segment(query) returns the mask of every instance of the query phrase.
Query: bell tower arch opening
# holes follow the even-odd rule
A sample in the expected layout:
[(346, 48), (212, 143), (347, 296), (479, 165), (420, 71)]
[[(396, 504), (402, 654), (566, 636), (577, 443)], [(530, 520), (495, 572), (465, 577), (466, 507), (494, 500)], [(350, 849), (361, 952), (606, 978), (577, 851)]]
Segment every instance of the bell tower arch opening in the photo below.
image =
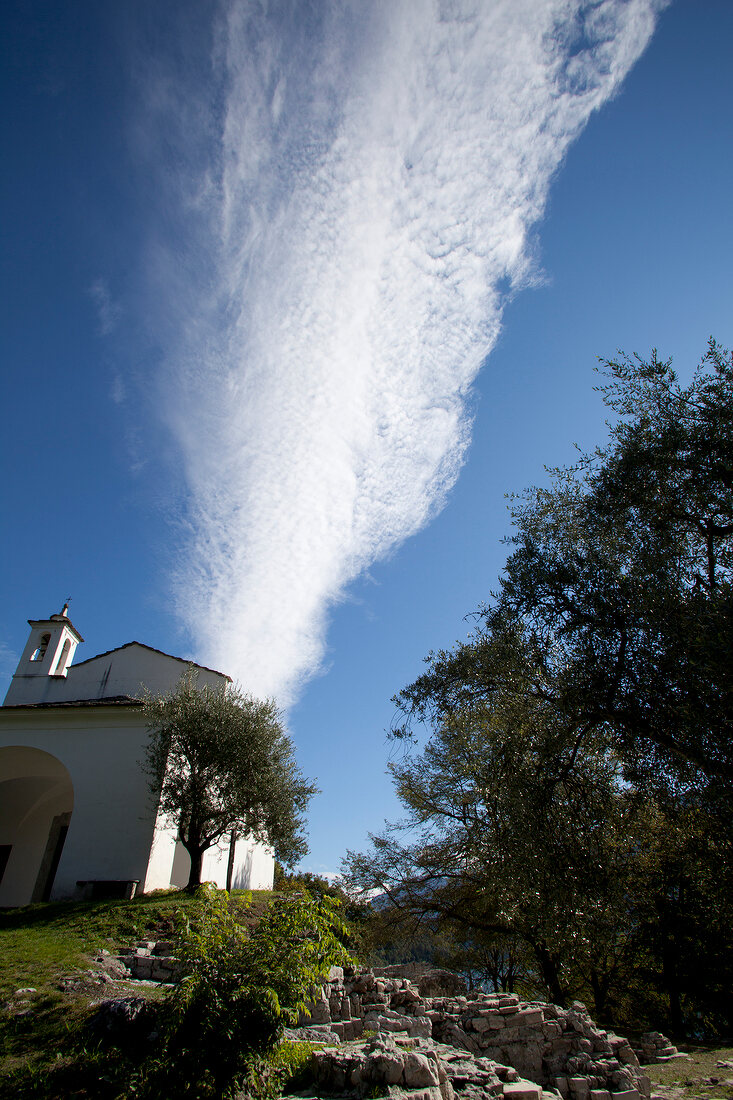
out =
[(63, 763), (51, 754), (39, 749), (22, 746), (0, 747), (0, 887), (0, 906), (18, 906), (49, 899), (61, 857), (73, 810), (74, 796), (72, 778)]

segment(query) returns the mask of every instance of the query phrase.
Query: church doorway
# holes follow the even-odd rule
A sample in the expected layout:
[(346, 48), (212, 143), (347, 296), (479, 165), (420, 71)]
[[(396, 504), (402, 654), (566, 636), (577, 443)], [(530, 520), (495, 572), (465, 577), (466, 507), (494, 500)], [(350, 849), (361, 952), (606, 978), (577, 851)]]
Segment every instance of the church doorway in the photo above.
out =
[(41, 750), (22, 746), (0, 747), (0, 906), (18, 906), (49, 899), (60, 860), (73, 809), (73, 785), (68, 770), (55, 756)]

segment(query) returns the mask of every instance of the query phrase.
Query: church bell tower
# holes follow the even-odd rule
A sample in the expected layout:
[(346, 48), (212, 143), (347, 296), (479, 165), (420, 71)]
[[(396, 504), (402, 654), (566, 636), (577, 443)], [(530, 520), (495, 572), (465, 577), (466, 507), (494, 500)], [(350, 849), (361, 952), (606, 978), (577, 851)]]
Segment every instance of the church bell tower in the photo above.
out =
[(31, 630), (29, 637), (5, 699), (5, 705), (39, 702), (45, 698), (50, 683), (65, 678), (78, 644), (84, 640), (68, 618), (68, 601), (60, 613), (52, 614), (47, 620), (28, 620)]

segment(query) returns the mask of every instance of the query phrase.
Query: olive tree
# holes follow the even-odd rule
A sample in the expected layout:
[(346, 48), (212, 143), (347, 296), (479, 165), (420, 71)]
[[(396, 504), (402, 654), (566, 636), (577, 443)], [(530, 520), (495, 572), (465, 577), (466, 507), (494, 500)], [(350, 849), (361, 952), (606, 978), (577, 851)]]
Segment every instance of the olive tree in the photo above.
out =
[(303, 776), (295, 760), (293, 743), (284, 728), (281, 716), (273, 700), (259, 700), (228, 684), (225, 688), (198, 683), (192, 666), (170, 693), (145, 698), (144, 709), (150, 734), (143, 765), (159, 809), (177, 825), (177, 836), (192, 860), (188, 888), (200, 884), (203, 853), (227, 836), (246, 835), (271, 846), (279, 862), (291, 867), (308, 851), (303, 832), (305, 809), (317, 788)]

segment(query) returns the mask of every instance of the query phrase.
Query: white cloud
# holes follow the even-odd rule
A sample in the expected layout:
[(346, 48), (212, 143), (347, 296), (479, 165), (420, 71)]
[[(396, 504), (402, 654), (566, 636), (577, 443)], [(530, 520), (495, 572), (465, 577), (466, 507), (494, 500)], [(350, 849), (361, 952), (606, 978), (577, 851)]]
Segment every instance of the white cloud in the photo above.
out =
[(96, 309), (99, 335), (104, 336), (110, 335), (118, 324), (121, 314), (121, 309), (118, 303), (113, 300), (105, 278), (99, 277), (87, 289)]
[(286, 705), (322, 661), (328, 611), (354, 577), (424, 526), (441, 507), (461, 468), (471, 426), (466, 403), (472, 382), (500, 332), (502, 284), (524, 285), (533, 275), (527, 235), (541, 217), (552, 175), (591, 113), (612, 95), (648, 42), (662, 3), (654, 0), (433, 0), (332, 0), (312, 7), (229, 0), (217, 26), (210, 100), (198, 85), (158, 95), (158, 111), (187, 154), (170, 193), (177, 196), (176, 248), (156, 246), (153, 278), (167, 323), (166, 416), (180, 447), (188, 490), (190, 534), (176, 579), (179, 610), (195, 641), (199, 660), (228, 671), (256, 694), (276, 694)]

